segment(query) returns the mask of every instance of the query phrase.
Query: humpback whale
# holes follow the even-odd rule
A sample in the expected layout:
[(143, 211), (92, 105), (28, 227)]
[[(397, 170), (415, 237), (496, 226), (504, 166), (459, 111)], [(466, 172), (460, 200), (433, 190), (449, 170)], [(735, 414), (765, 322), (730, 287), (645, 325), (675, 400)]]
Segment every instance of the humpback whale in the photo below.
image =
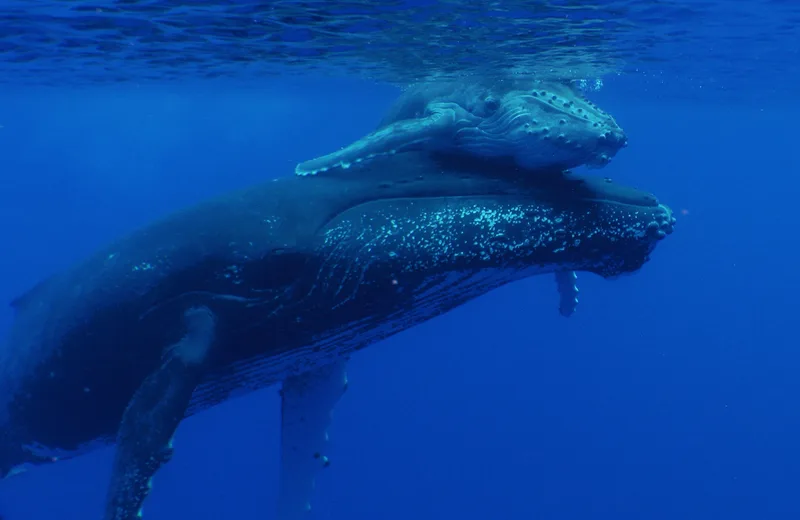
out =
[(156, 472), (172, 457), (172, 438), (181, 420), (227, 399), (278, 383), (282, 384), (280, 485), (277, 517), (281, 520), (304, 518), (309, 510), (315, 475), (328, 464), (326, 444), (331, 411), (346, 389), (346, 361), (352, 353), (445, 312), (505, 284), (539, 274), (581, 270), (609, 278), (640, 270), (656, 247), (674, 228), (672, 212), (652, 195), (596, 177), (582, 177), (566, 171), (528, 175), (509, 164), (412, 152), (370, 160), (333, 176), (285, 176), (178, 211), (105, 246), (72, 267), (45, 280), (12, 302), (16, 314), (6, 343), (0, 347), (0, 476), (10, 476), (28, 467), (75, 456), (102, 445), (116, 444), (105, 510), (105, 520), (139, 519)]

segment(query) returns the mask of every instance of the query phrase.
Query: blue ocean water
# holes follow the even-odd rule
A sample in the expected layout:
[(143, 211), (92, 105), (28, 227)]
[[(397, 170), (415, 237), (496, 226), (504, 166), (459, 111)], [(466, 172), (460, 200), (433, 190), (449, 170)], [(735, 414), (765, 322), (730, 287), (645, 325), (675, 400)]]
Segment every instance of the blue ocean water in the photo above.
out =
[[(373, 518), (714, 519), (791, 519), (800, 517), (796, 494), (800, 480), (800, 419), (795, 291), (799, 288), (797, 217), (797, 120), (800, 115), (800, 7), (791, 1), (555, 2), (330, 2), (4, 1), (0, 8), (0, 298), (9, 301), (45, 277), (76, 262), (110, 240), (177, 209), (274, 176), (291, 175), (297, 162), (345, 145), (372, 129), (405, 84), (434, 76), (512, 74), (602, 81), (603, 87), (588, 94), (623, 126), (631, 143), (599, 174), (652, 191), (677, 212), (677, 229), (639, 273), (610, 281), (581, 274), (581, 304), (574, 317), (560, 318), (551, 278), (534, 278), (506, 286), (449, 313), (356, 354), (349, 365), (350, 387), (334, 415), (332, 465), (319, 478), (313, 512), (315, 518)], [(277, 487), (279, 401), (276, 387), (231, 401), (186, 420), (177, 432), (175, 458), (157, 475), (145, 519), (273, 519)], [(106, 449), (0, 481), (0, 512), (7, 520), (100, 519), (113, 450)], [(0, 315), (3, 333), (13, 318), (9, 308)]]

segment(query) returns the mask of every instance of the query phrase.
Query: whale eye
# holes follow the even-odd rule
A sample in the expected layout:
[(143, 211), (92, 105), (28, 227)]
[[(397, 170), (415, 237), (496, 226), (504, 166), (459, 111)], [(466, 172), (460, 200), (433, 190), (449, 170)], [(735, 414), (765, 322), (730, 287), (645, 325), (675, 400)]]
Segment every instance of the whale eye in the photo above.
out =
[(484, 101), (485, 107), (488, 111), (492, 112), (496, 111), (499, 107), (499, 101), (495, 98), (492, 96), (487, 96)]

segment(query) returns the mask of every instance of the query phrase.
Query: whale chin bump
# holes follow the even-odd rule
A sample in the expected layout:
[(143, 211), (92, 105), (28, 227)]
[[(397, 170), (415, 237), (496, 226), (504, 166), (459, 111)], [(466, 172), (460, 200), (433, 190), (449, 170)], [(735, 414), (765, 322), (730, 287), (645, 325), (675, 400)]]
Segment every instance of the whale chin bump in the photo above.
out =
[(648, 217), (640, 222), (634, 215), (635, 211), (627, 211), (621, 212), (621, 218), (630, 220), (638, 228), (636, 232), (642, 241), (646, 244), (641, 252), (634, 253), (615, 262), (606, 262), (596, 269), (590, 268), (586, 270), (599, 275), (607, 279), (613, 279), (621, 275), (634, 273), (642, 268), (650, 259), (650, 255), (658, 243), (673, 233), (676, 220), (670, 208), (663, 204), (659, 204), (647, 211)]

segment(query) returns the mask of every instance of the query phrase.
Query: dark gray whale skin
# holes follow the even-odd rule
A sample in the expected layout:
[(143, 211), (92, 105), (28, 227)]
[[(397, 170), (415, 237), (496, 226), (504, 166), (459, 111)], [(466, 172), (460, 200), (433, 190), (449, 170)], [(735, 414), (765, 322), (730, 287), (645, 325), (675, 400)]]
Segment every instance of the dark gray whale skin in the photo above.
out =
[(216, 327), (208, 368), (184, 415), (189, 415), (236, 395), (283, 380), (434, 317), (506, 283), (529, 276), (563, 269), (592, 272), (607, 278), (639, 270), (659, 242), (673, 230), (672, 212), (652, 195), (599, 178), (562, 173), (523, 175), (510, 165), (411, 153), (379, 158), (332, 176), (286, 177), (226, 195), (170, 215), (107, 246), (65, 272), (49, 278), (13, 302), (17, 314), (6, 345), (0, 348), (0, 476), (19, 465), (44, 463), (86, 452), (98, 441), (114, 442), (125, 410), (140, 384), (160, 365), (165, 347), (180, 340), (185, 331), (184, 312), (201, 305), (215, 315)]

